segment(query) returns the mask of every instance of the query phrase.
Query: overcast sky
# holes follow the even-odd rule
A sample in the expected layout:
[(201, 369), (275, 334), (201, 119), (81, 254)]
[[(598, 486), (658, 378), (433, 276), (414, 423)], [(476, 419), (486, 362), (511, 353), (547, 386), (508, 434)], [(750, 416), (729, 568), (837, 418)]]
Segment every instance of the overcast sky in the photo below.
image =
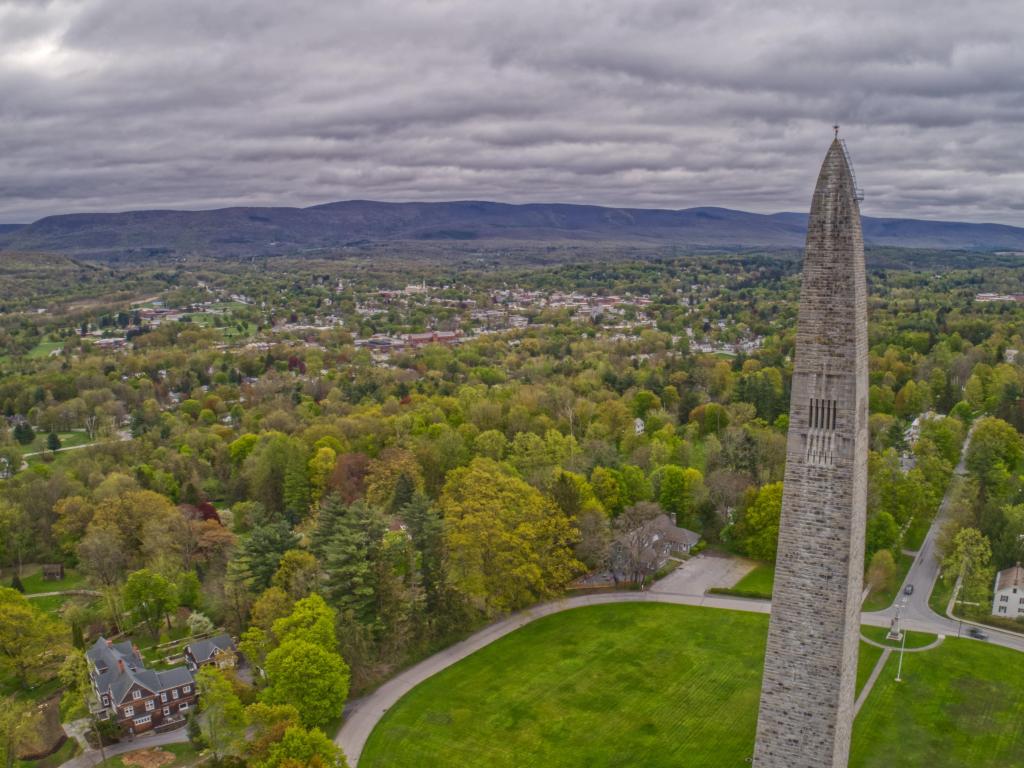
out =
[(851, 3), (703, 0), (315, 0), (0, 0), (0, 222), (28, 221), (54, 213), (142, 208), (204, 208), (243, 204), (306, 205), (343, 199), (418, 200), (484, 199), (512, 202), (572, 202), (668, 208), (715, 205), (765, 212), (806, 210), (818, 167), (838, 121), (866, 195), (864, 214), (1024, 223), (1024, 13), (1019, 0), (861, 0)]

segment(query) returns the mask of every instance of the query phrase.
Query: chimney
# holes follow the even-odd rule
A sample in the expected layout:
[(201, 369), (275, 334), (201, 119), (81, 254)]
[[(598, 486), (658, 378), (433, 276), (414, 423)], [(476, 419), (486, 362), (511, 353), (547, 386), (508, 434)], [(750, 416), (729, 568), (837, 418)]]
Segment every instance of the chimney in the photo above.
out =
[(119, 672), (123, 674), (125, 671), (125, 665), (123, 659), (118, 658), (118, 666)]
[(107, 646), (110, 647), (112, 647), (113, 643), (112, 639), (106, 639), (105, 641)]

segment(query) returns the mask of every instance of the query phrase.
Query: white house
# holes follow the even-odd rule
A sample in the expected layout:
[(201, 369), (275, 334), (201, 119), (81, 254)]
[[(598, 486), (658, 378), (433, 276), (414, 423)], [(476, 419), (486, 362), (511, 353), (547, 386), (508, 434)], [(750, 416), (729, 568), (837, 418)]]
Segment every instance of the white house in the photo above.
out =
[(1008, 568), (997, 573), (995, 581), (992, 614), (998, 616), (1013, 618), (1024, 616), (1024, 568), (1018, 562), (1015, 566)]

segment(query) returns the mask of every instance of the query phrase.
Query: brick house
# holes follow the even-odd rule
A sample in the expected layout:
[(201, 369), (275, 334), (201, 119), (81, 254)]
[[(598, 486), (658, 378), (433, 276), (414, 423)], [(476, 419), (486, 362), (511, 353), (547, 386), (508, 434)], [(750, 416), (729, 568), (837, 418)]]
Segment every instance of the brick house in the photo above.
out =
[(92, 683), (97, 702), (97, 714), (102, 719), (114, 719), (126, 733), (139, 734), (172, 722), (182, 722), (196, 701), (195, 683), (191, 672), (184, 666), (162, 671), (146, 669), (138, 649), (128, 641), (116, 643), (101, 637), (86, 653)]
[(225, 633), (208, 639), (196, 640), (185, 647), (184, 654), (187, 666), (193, 672), (206, 665), (214, 665), (220, 669), (233, 668), (236, 663), (236, 652), (234, 643), (229, 635)]

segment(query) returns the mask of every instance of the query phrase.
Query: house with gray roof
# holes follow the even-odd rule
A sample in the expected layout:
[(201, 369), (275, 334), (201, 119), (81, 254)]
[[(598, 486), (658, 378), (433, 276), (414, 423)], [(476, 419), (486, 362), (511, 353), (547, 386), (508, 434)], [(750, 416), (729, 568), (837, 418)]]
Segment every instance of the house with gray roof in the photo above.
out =
[(184, 666), (158, 671), (147, 668), (137, 647), (129, 641), (116, 643), (101, 636), (86, 652), (90, 676), (96, 700), (96, 713), (102, 719), (114, 719), (127, 733), (136, 734), (176, 722), (182, 722), (196, 701), (195, 682), (191, 671)]
[(666, 564), (670, 557), (689, 555), (691, 551), (701, 540), (700, 534), (677, 526), (669, 515), (661, 513), (637, 526), (620, 532), (611, 545), (609, 555), (612, 576), (616, 582), (625, 581), (643, 582), (645, 578)]
[(229, 634), (223, 633), (207, 639), (195, 640), (185, 647), (184, 654), (187, 666), (193, 673), (205, 665), (214, 665), (222, 669), (235, 667), (236, 655), (235, 645)]

